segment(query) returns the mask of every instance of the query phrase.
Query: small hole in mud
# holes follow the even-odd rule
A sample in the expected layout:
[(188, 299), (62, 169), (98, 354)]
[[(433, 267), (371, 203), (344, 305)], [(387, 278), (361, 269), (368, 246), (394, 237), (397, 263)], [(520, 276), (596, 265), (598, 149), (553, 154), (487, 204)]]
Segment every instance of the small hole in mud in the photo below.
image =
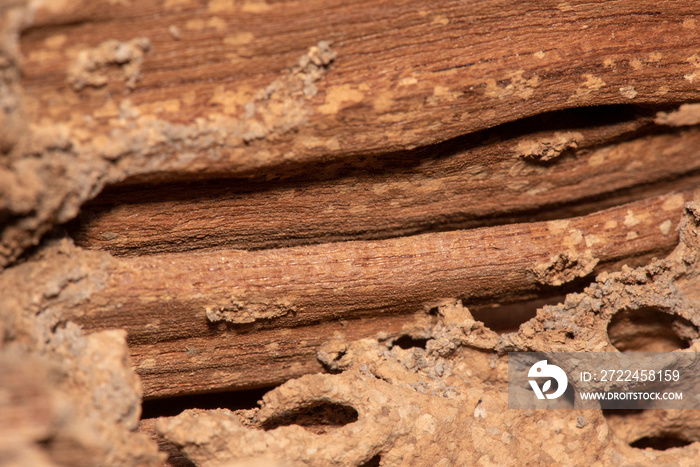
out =
[(564, 301), (567, 295), (557, 295), (549, 297), (507, 304), (470, 309), (471, 314), (476, 321), (481, 321), (488, 328), (500, 334), (518, 331), (520, 325), (535, 317), (538, 309), (546, 305), (555, 305)]
[(381, 464), (381, 456), (378, 454), (359, 466), (360, 467), (379, 467)]
[(421, 348), (425, 350), (428, 339), (420, 338), (415, 338), (409, 335), (404, 335), (393, 341), (393, 346), (397, 346), (405, 350), (413, 348)]
[(666, 436), (653, 436), (643, 437), (631, 443), (630, 446), (640, 449), (645, 449), (650, 448), (654, 450), (665, 450), (673, 448), (683, 447), (692, 444), (692, 442), (673, 435), (668, 435)]
[(262, 423), (263, 430), (271, 430), (282, 426), (297, 425), (301, 426), (309, 431), (316, 434), (324, 434), (332, 429), (352, 423), (358, 420), (358, 412), (353, 408), (349, 406), (335, 403), (319, 402), (308, 406), (284, 412), (268, 419)]
[(605, 418), (612, 417), (622, 418), (632, 416), (639, 414), (644, 413), (644, 409), (603, 409), (602, 411)]
[(689, 445), (700, 438), (694, 423), (683, 416), (679, 420), (677, 411), (653, 410), (641, 410), (604, 409), (603, 414), (608, 425), (612, 432), (635, 448), (644, 449), (664, 450)]
[(250, 409), (258, 407), (258, 401), (261, 400), (263, 395), (274, 388), (276, 386), (244, 390), (188, 395), (146, 400), (142, 404), (142, 412), (141, 419), (175, 416), (181, 413), (185, 410), (194, 408), (203, 409), (212, 409), (225, 408), (231, 410)]
[(667, 313), (655, 307), (644, 307), (637, 309), (620, 311), (611, 318), (607, 330), (609, 340), (614, 347), (623, 352), (669, 352), (690, 347), (692, 340), (698, 337), (698, 329), (687, 319)]

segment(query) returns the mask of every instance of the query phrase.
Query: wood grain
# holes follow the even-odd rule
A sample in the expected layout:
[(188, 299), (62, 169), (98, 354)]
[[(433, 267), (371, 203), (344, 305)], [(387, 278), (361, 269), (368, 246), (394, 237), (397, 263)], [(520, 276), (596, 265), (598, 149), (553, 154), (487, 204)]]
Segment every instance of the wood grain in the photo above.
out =
[[(697, 99), (700, 88), (700, 14), (694, 2), (585, 1), (559, 2), (488, 0), (475, 2), (439, 1), (243, 0), (149, 0), (125, 2), (48, 2), (13, 26), (18, 32), (3, 36), (3, 82), (12, 84), (10, 124), (24, 129), (21, 138), (1, 133), (2, 177), (12, 189), (1, 197), (0, 266), (5, 267), (53, 226), (73, 218), (82, 204), (108, 186), (123, 185), (94, 203), (73, 230), (81, 245), (134, 256), (114, 259), (102, 254), (106, 269), (95, 270), (85, 296), (73, 294), (77, 302), (53, 304), (56, 312), (89, 330), (124, 328), (148, 397), (267, 385), (320, 369), (314, 353), (338, 331), (354, 339), (382, 332), (400, 333), (413, 316), (445, 299), (461, 298), (468, 306), (535, 298), (572, 280), (670, 251), (678, 240), (675, 231), (683, 202), (697, 197), (698, 128), (662, 130), (652, 125), (654, 114)], [(581, 122), (575, 115), (596, 106)]]
[[(130, 161), (119, 165), (118, 179), (186, 179), (248, 173), (263, 168), (283, 173), (312, 162), (324, 163), (427, 146), (530, 116), (575, 107), (616, 104), (665, 105), (697, 99), (700, 80), (700, 39), (695, 28), (700, 18), (694, 2), (579, 1), (563, 3), (493, 0), (468, 3), (445, 0), (426, 2), (312, 0), (271, 2), (173, 1), (147, 0), (129, 4), (83, 1), (41, 9), (21, 38), (26, 109), (32, 121), (43, 127), (53, 122), (63, 124), (74, 152)], [(301, 93), (294, 82), (300, 58), (321, 41), (328, 41), (336, 55), (309, 93)], [(111, 57), (103, 45), (113, 39), (131, 53)], [(80, 78), (95, 83), (76, 88), (74, 73), (83, 63), (85, 69)], [(133, 45), (142, 37), (148, 40), (149, 47)]]
[(425, 232), (472, 228), (498, 224), (570, 217), (665, 192), (698, 186), (700, 165), (700, 129), (692, 128), (672, 133), (653, 134), (618, 143), (595, 145), (601, 137), (616, 138), (644, 125), (644, 119), (604, 127), (582, 128), (580, 146), (550, 162), (524, 161), (516, 152), (525, 145), (549, 140), (542, 132), (493, 143), (479, 144), (456, 153), (405, 156), (403, 165), (378, 167), (372, 171), (360, 171), (341, 177), (303, 181), (244, 183), (228, 180), (180, 186), (142, 186), (106, 194), (85, 208), (71, 233), (78, 245), (92, 249), (103, 249), (118, 255), (137, 255), (213, 248), (258, 249), (340, 241), (388, 238)]
[[(340, 319), (359, 323), (360, 329), (345, 331), (357, 336), (372, 334), (390, 326), (393, 316), (420, 312), (445, 299), (461, 298), (468, 305), (492, 301), (502, 303), (535, 296), (544, 289), (633, 260), (637, 256), (655, 254), (661, 256), (677, 243), (676, 227), (683, 203), (699, 194), (692, 190), (644, 200), (573, 219), (428, 234), (377, 241), (358, 241), (249, 252), (238, 250), (180, 253), (116, 259), (107, 274), (104, 286), (81, 305), (65, 310), (64, 318), (74, 320), (87, 329), (125, 328), (149, 396), (219, 388), (260, 386), (318, 367), (313, 356), (319, 342), (311, 337), (314, 333), (327, 336), (336, 324), (321, 324)], [(187, 355), (187, 348), (206, 349), (206, 356)], [(374, 326), (364, 322), (371, 317), (381, 324)], [(188, 379), (202, 370), (207, 377)]]
[[(2, 17), (3, 86), (9, 93), (3, 118), (7, 131), (0, 131), (0, 148), (5, 154), (0, 171), (5, 189), (0, 196), (0, 269), (7, 266), (52, 228), (75, 217), (81, 206), (108, 185), (241, 178), (277, 180), (360, 167), (370, 171), (417, 148), (430, 152), (443, 143), (460, 145), (460, 138), (493, 128), (496, 137), (504, 124), (525, 125), (528, 117), (549, 115), (548, 130), (561, 110), (598, 107), (602, 116), (611, 105), (652, 106), (654, 111), (666, 111), (680, 103), (698, 99), (698, 12), (693, 4), (665, 1), (650, 6), (635, 1), (550, 3), (491, 0), (468, 3), (446, 0), (423, 2), (313, 0), (297, 1), (147, 0), (136, 2), (78, 0), (74, 2), (44, 2), (34, 11), (26, 1), (11, 2)], [(405, 212), (383, 224), (371, 218), (335, 235), (312, 231), (289, 232), (290, 243), (278, 232), (250, 232), (250, 247), (269, 247), (359, 238), (375, 238), (453, 228), (487, 225), (471, 218), (496, 214), (444, 209), (427, 200), (426, 206), (442, 214), (433, 217)], [(475, 151), (453, 175), (491, 173), (510, 167), (500, 155)], [(155, 240), (134, 236), (133, 243), (94, 246), (138, 252), (140, 242), (154, 242), (150, 251), (174, 251)], [(216, 234), (224, 236), (212, 246), (245, 247), (218, 225)], [(517, 196), (542, 187), (513, 184), (508, 190)], [(178, 233), (175, 245), (192, 243), (197, 234)], [(458, 198), (472, 200), (475, 193), (455, 185)], [(118, 232), (96, 230), (97, 242)], [(509, 215), (490, 224), (527, 220)], [(397, 186), (397, 195), (422, 201)], [(417, 174), (419, 183), (435, 181)], [(553, 206), (539, 198), (539, 208)]]

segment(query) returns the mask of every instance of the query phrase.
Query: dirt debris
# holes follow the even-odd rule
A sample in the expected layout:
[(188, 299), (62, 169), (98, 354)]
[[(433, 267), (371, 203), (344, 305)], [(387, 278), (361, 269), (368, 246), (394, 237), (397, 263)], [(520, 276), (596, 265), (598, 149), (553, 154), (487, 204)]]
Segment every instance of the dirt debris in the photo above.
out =
[(318, 91), (316, 84), (325, 74), (337, 55), (330, 47), (330, 41), (320, 41), (317, 45), (310, 47), (307, 53), (301, 56), (297, 65), (269, 85), (265, 89), (258, 92), (255, 97), (244, 106), (244, 114), (239, 121), (243, 128), (237, 129), (236, 133), (240, 133), (244, 142), (248, 143), (256, 139), (266, 138), (274, 133), (283, 133), (301, 125), (308, 117), (311, 110), (305, 101), (315, 96)]
[[(600, 274), (592, 284), (581, 293), (569, 294), (564, 302), (553, 306), (546, 306), (539, 310), (535, 319), (523, 324), (517, 334), (504, 336), (501, 345), (504, 350), (510, 348), (533, 351), (616, 351), (609, 336), (608, 325), (615, 314), (629, 310), (642, 310), (650, 308), (663, 315), (678, 316), (698, 328), (700, 320), (696, 313), (700, 305), (697, 294), (689, 284), (696, 284), (698, 280), (698, 266), (695, 252), (699, 245), (697, 227), (700, 216), (696, 218), (697, 202), (690, 202), (685, 209), (686, 213), (679, 228), (681, 240), (678, 246), (667, 258), (653, 261), (646, 266), (632, 269), (624, 265), (620, 272)], [(687, 330), (678, 338), (691, 341), (699, 336), (696, 330), (688, 334)]]
[(552, 258), (549, 262), (535, 266), (531, 271), (535, 276), (537, 282), (544, 284), (558, 286), (580, 277), (584, 277), (592, 272), (599, 261), (598, 258), (593, 257), (591, 250), (586, 250), (581, 253), (573, 251), (569, 251), (561, 253)]
[(691, 104), (684, 104), (679, 107), (678, 110), (671, 112), (658, 112), (655, 121), (656, 124), (676, 127), (696, 125), (700, 123), (700, 104), (696, 103)]
[(578, 148), (579, 144), (584, 141), (584, 137), (582, 133), (578, 132), (557, 132), (549, 137), (544, 137), (537, 140), (526, 140), (519, 142), (515, 150), (519, 157), (544, 162), (550, 161), (558, 157), (565, 151)]
[(282, 300), (274, 301), (273, 303), (242, 297), (238, 298), (233, 298), (230, 303), (222, 306), (207, 307), (205, 311), (207, 319), (212, 323), (226, 322), (232, 324), (239, 324), (252, 323), (256, 321), (273, 319), (279, 317), (292, 313), (296, 314), (299, 310), (290, 303)]
[(0, 294), (0, 395), (0, 419), (14, 422), (0, 426), (0, 461), (5, 465), (71, 465), (138, 466), (155, 465), (164, 458), (146, 435), (135, 433), (139, 420), (142, 393), (140, 381), (130, 364), (125, 330), (109, 330), (86, 335), (75, 323), (64, 321), (55, 310), (58, 304), (65, 305), (78, 302), (94, 287), (100, 287), (99, 273), (109, 261), (109, 255), (80, 252), (65, 240), (44, 250), (43, 262), (29, 262), (15, 267), (0, 274), (0, 290), (13, 292)]
[(69, 67), (67, 73), (67, 80), (72, 89), (77, 92), (88, 86), (99, 87), (106, 85), (109, 79), (108, 72), (108, 66), (113, 65), (120, 67), (126, 87), (132, 91), (141, 76), (140, 70), (146, 53), (150, 51), (151, 45), (149, 38), (141, 37), (124, 42), (115, 40), (106, 41), (91, 49), (84, 49), (80, 51), (74, 61)]

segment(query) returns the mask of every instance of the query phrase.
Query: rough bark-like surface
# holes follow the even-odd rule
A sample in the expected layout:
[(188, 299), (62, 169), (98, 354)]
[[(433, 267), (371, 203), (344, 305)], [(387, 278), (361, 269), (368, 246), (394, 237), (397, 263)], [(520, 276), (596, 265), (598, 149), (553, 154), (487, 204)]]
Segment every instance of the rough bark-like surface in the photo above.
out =
[[(484, 1), (466, 8), (450, 1), (432, 2), (423, 9), (412, 3), (380, 2), (219, 2), (149, 0), (128, 5), (123, 2), (11, 2), (2, 8), (2, 62), (3, 122), (0, 211), (4, 226), (0, 239), (0, 267), (6, 266), (49, 229), (74, 217), (82, 203), (93, 197), (107, 184), (128, 180), (165, 180), (239, 176), (278, 177), (351, 162), (433, 144), (530, 116), (575, 107), (616, 104), (667, 106), (696, 99), (700, 80), (696, 10), (692, 3), (663, 2), (651, 9), (635, 1), (563, 3), (553, 7), (534, 2)], [(527, 159), (542, 151), (546, 160), (583, 143), (574, 128), (566, 144), (555, 133), (518, 148)], [(402, 234), (425, 229), (426, 219), (408, 226), (383, 226)], [(459, 222), (472, 215), (456, 213)], [(526, 190), (544, 188), (536, 183)]]
[[(537, 132), (492, 143), (488, 142), (508, 131), (489, 132), (469, 149), (453, 152), (449, 147), (398, 155), (390, 161), (376, 160), (375, 174), (371, 175), (357, 170), (345, 176), (323, 180), (291, 181), (280, 184), (221, 181), (192, 185), (130, 187), (112, 195), (105, 195), (84, 211), (73, 233), (78, 244), (91, 249), (103, 249), (119, 255), (135, 255), (212, 248), (258, 249), (347, 240), (396, 237), (430, 231), (472, 228), (504, 223), (554, 219), (590, 212), (661, 193), (700, 185), (700, 132), (696, 128), (632, 138), (636, 130), (659, 131), (648, 126), (648, 118), (639, 118), (615, 124), (581, 129), (582, 141), (561, 160), (551, 164), (523, 161), (521, 157), (550, 138), (558, 138), (561, 132)], [(623, 142), (610, 143), (619, 137), (630, 138)], [(303, 213), (303, 222), (298, 222), (299, 213)]]
[[(22, 39), (28, 107), (34, 116), (50, 103), (51, 119), (64, 122), (83, 150), (139, 154), (129, 170), (153, 173), (157, 151), (173, 156), (159, 161), (157, 172), (226, 173), (286, 162), (327, 161), (353, 153), (383, 153), (430, 144), (514, 120), (559, 109), (599, 104), (684, 102), (697, 98), (697, 12), (692, 3), (662, 2), (651, 7), (634, 1), (602, 2), (573, 2), (552, 7), (538, 2), (485, 1), (468, 6), (443, 0), (422, 7), (411, 2), (256, 2), (188, 1), (166, 2), (151, 0), (128, 6), (116, 3), (99, 6), (87, 1), (38, 9), (33, 26)], [(330, 44), (335, 54), (331, 72), (304, 93), (293, 112), (285, 105), (296, 98), (284, 78), (308, 49), (322, 41)], [(75, 67), (86, 68), (86, 56), (108, 56), (93, 61), (76, 93)], [(131, 40), (147, 37), (148, 52), (134, 54)], [(109, 40), (122, 42), (120, 58), (102, 44)], [(77, 136), (88, 129), (92, 142)], [(140, 62), (135, 80), (132, 75), (135, 60)], [(223, 131), (227, 135), (218, 141), (211, 136)], [(92, 121), (82, 121), (85, 113), (93, 116)]]

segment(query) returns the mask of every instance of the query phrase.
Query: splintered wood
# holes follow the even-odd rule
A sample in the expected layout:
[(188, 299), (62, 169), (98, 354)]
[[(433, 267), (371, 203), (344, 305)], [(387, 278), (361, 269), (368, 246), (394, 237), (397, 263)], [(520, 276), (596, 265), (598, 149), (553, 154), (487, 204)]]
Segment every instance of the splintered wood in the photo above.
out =
[(583, 130), (588, 140), (578, 143), (578, 158), (570, 157), (558, 164), (544, 165), (522, 161), (516, 151), (523, 141), (540, 141), (531, 135), (501, 142), (483, 145), (437, 158), (407, 154), (401, 164), (416, 166), (392, 171), (390, 176), (376, 169), (369, 174), (357, 173), (338, 179), (281, 182), (274, 185), (221, 181), (191, 186), (150, 186), (130, 187), (115, 194), (110, 194), (85, 208), (72, 233), (78, 245), (91, 249), (104, 249), (116, 255), (136, 255), (218, 248), (259, 249), (328, 242), (396, 237), (428, 231), (472, 228), (498, 224), (569, 217), (674, 190), (688, 189), (700, 185), (700, 131), (691, 128), (680, 133), (647, 136), (616, 144), (609, 142), (623, 133), (642, 126), (639, 121), (625, 122), (612, 132), (606, 127), (605, 143), (593, 137), (604, 133), (601, 128)]

